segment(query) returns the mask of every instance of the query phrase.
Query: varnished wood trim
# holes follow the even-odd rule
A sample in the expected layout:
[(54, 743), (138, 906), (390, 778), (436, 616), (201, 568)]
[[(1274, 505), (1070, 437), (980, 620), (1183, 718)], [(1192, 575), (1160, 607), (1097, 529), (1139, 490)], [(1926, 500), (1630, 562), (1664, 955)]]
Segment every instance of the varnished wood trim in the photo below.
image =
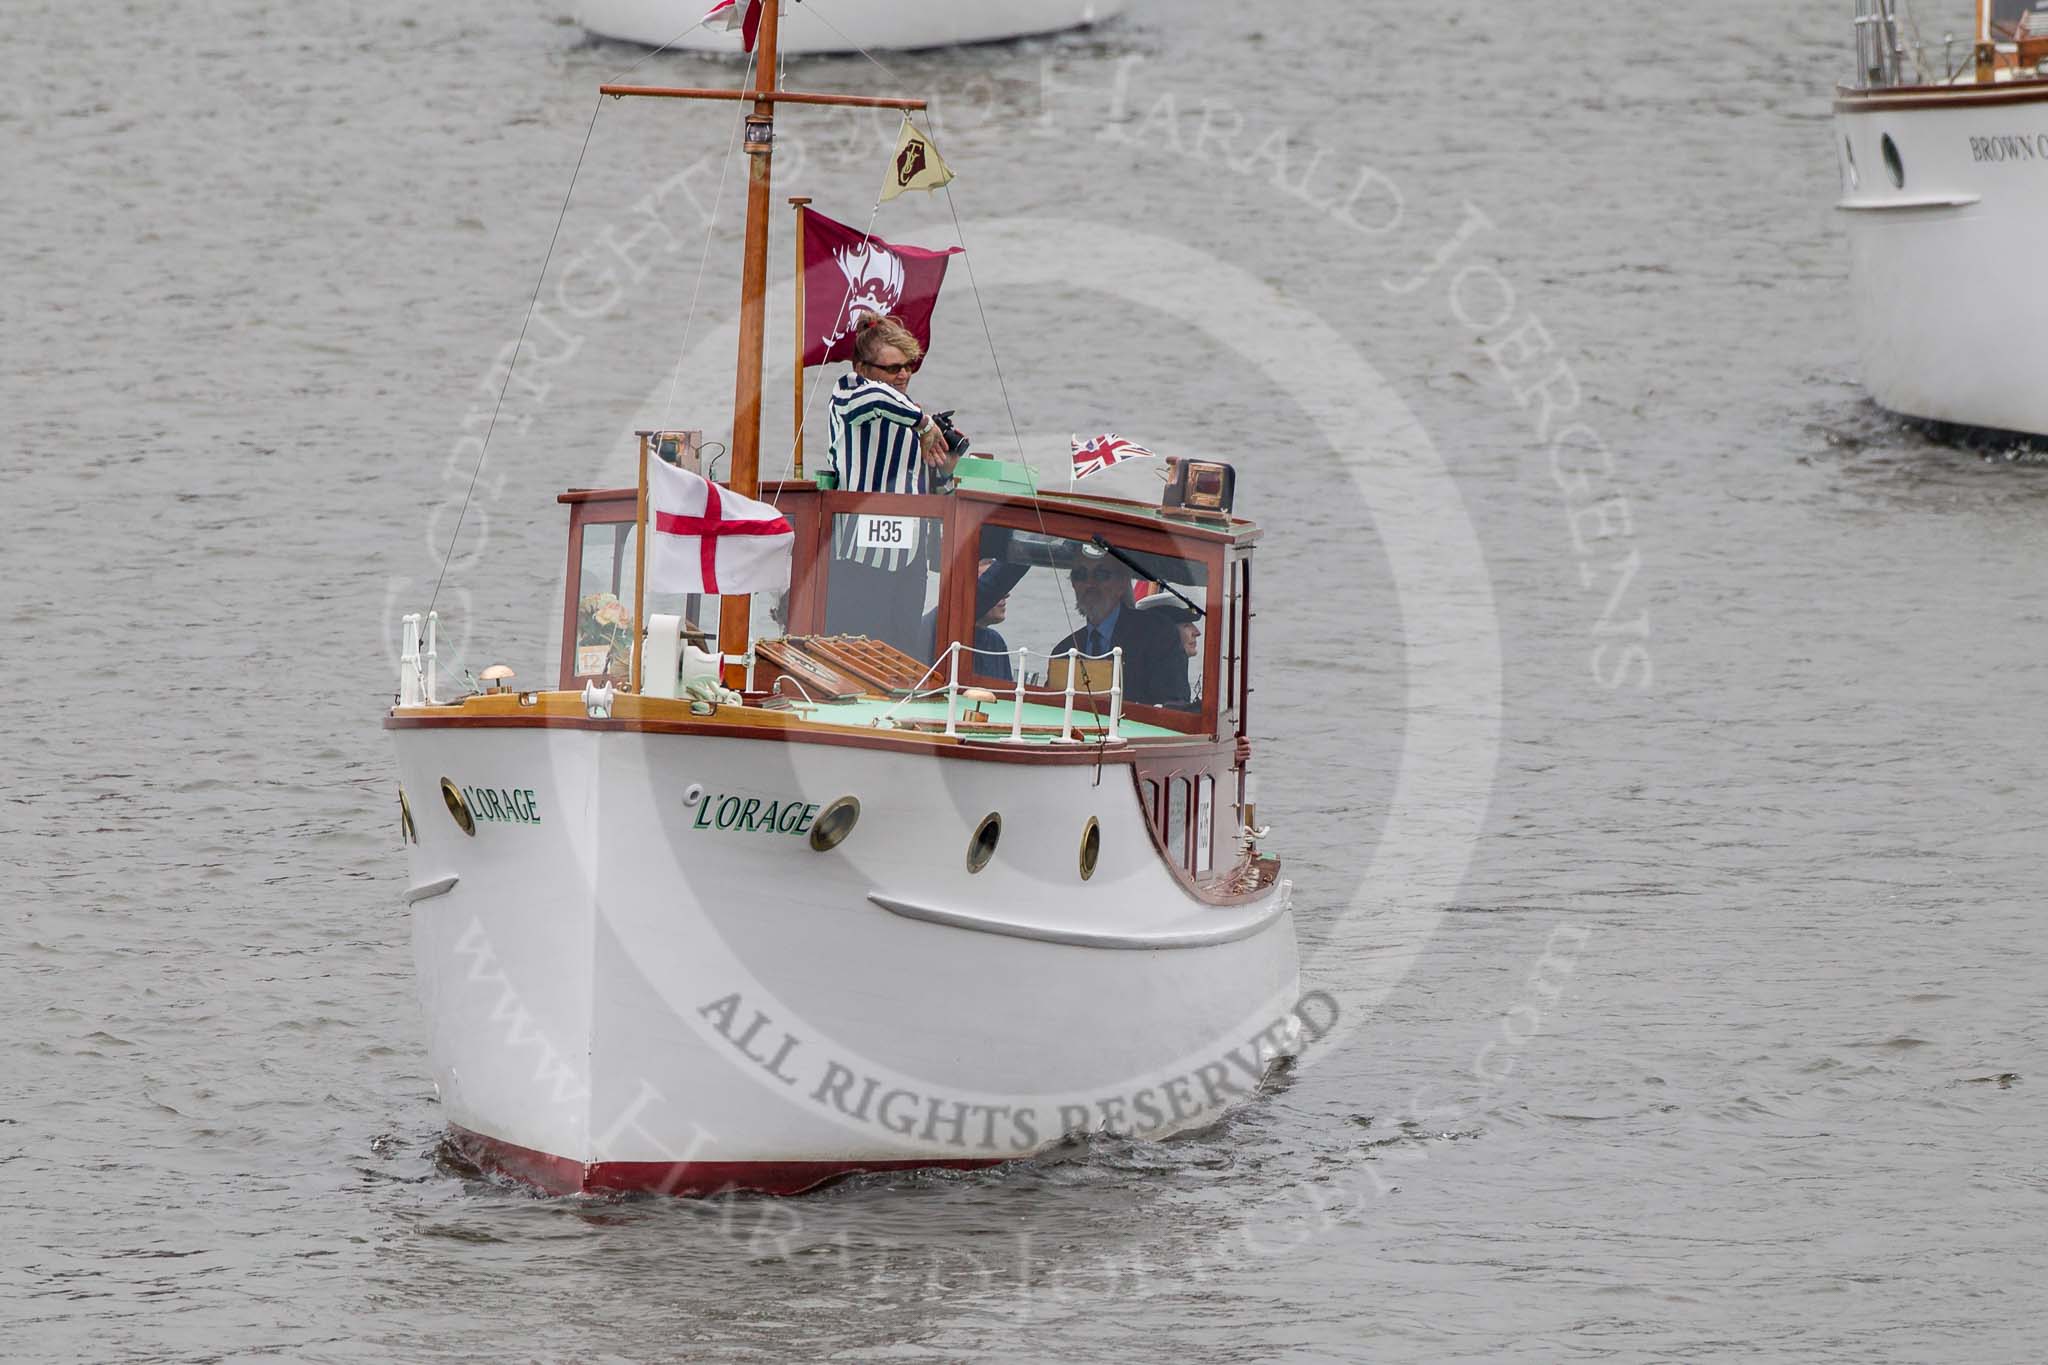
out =
[(914, 752), (942, 758), (984, 762), (1053, 766), (1129, 765), (1138, 757), (1194, 756), (1212, 751), (1216, 746), (1205, 740), (1183, 746), (1166, 741), (1149, 740), (1101, 748), (1097, 746), (1016, 746), (992, 742), (967, 742), (922, 732), (829, 730), (723, 722), (710, 717), (691, 722), (624, 719), (594, 720), (584, 717), (545, 714), (518, 716), (500, 715), (469, 716), (390, 715), (384, 720), (385, 729), (482, 729), (505, 728), (561, 729), (683, 735)]
[[(630, 509), (636, 501), (636, 490), (632, 488), (609, 488), (603, 489), (573, 488), (558, 495), (557, 502), (561, 504), (593, 504), (604, 505), (621, 504)], [(806, 480), (763, 481), (761, 488), (763, 497), (786, 498), (808, 494), (815, 495), (818, 491), (814, 482)], [(615, 519), (620, 520), (634, 520), (633, 516), (629, 514)], [(601, 516), (594, 516), (594, 520), (607, 520)]]
[[(1230, 752), (1211, 745), (1210, 765), (1201, 763), (1203, 755), (1193, 750), (1176, 755), (1152, 748), (1134, 756), (1131, 771), (1134, 799), (1145, 814), (1144, 824), (1156, 855), (1188, 895), (1214, 906), (1231, 906), (1249, 903), (1270, 892), (1279, 878), (1280, 862), (1274, 858), (1239, 863), (1217, 879), (1241, 877), (1248, 870), (1256, 870), (1260, 881), (1252, 889), (1235, 893), (1220, 892), (1216, 885), (1200, 883), (1172, 854), (1163, 834), (1164, 816), (1171, 808), (1170, 782), (1174, 776), (1197, 777), (1215, 772), (1215, 754)], [(1158, 783), (1159, 794), (1156, 809), (1147, 806), (1143, 784), (1148, 780)], [(1212, 808), (1212, 822), (1220, 822), (1224, 789), (1222, 776), (1218, 775), (1216, 806)], [(1191, 790), (1187, 821), (1193, 825), (1198, 793)]]
[(912, 111), (921, 111), (927, 108), (927, 100), (907, 97), (877, 97), (848, 94), (701, 88), (655, 87), (617, 84), (600, 85), (600, 94), (615, 98), (636, 97), (794, 104), (816, 106), (867, 108)]
[[(985, 504), (992, 508), (1011, 508), (1048, 517), (1072, 517), (1092, 523), (1108, 523), (1180, 538), (1212, 543), (1253, 544), (1261, 535), (1259, 528), (1251, 522), (1235, 519), (1226, 528), (1185, 521), (1162, 522), (1147, 504), (1086, 494), (1046, 493), (1031, 497), (964, 488), (949, 495), (909, 495), (853, 494), (839, 489), (840, 496), (881, 499), (944, 496), (960, 502)], [(617, 489), (571, 489), (557, 496), (560, 503), (622, 504), (629, 508), (636, 501), (634, 488)], [(805, 494), (821, 494), (812, 481), (780, 481), (760, 485), (766, 500)], [(902, 510), (928, 516), (927, 504), (907, 504)], [(891, 510), (879, 501), (870, 510)]]
[(1960, 109), (2048, 101), (2048, 79), (1991, 85), (1895, 87), (1880, 91), (1838, 90), (1833, 109), (1839, 113), (1876, 113), (1928, 109)]

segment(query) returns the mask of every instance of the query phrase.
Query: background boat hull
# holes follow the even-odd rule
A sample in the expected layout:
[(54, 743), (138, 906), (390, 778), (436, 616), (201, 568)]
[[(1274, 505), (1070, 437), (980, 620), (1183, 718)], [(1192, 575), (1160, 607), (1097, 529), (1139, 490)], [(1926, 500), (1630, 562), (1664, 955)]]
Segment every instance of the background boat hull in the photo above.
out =
[[(1851, 272), (1862, 380), (1875, 401), (1891, 411), (1921, 419), (1999, 430), (2048, 435), (2048, 343), (2037, 323), (2048, 306), (2048, 272), (2040, 263), (2041, 224), (2048, 221), (2048, 99), (1928, 108), (1876, 103), (1837, 110), (1837, 156), (1843, 170), (1843, 211), (1851, 252)], [(1896, 146), (1904, 185), (1895, 184), (1882, 149), (1887, 134)]]
[[(1125, 0), (947, 0), (945, 4), (911, 3), (907, 0), (878, 0), (873, 3), (837, 6), (826, 25), (812, 6), (794, 5), (784, 15), (779, 46), (785, 55), (872, 50), (910, 50), (1000, 40), (1058, 31), (1105, 20), (1121, 12)], [(656, 47), (670, 45), (679, 50), (726, 54), (741, 53), (739, 39), (722, 29), (708, 29), (695, 22), (708, 4), (667, 0), (582, 0), (577, 19), (594, 35)]]

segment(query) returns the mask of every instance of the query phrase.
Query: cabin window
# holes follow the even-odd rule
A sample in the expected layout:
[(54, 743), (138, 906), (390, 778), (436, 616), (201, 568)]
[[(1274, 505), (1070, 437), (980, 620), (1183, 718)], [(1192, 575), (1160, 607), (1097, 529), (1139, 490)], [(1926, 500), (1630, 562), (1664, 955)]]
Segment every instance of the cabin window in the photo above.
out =
[(1213, 775), (1203, 775), (1196, 781), (1196, 803), (1194, 815), (1193, 854), (1193, 869), (1198, 875), (1208, 873), (1213, 867), (1213, 838), (1216, 780)]
[(975, 621), (972, 640), (975, 675), (999, 683), (1013, 683), (1020, 663), (1028, 686), (1062, 688), (1067, 682), (1069, 649), (1082, 657), (1077, 665), (1087, 691), (1107, 691), (1110, 672), (1107, 661), (1090, 659), (1123, 649), (1125, 702), (1198, 713), (1209, 687), (1205, 674), (1207, 618), (1190, 612), (1181, 597), (1207, 612), (1210, 569), (1200, 561), (1110, 544), (1116, 554), (1093, 542), (992, 525), (981, 532)]
[(2048, 0), (1993, 0), (1990, 18), (1991, 37), (1996, 41), (2012, 42), (2048, 36)]
[[(627, 521), (584, 524), (580, 549), (574, 648), (571, 659), (572, 677), (585, 679), (607, 677), (621, 684), (629, 680), (634, 633), (630, 625), (635, 600), (637, 524)], [(715, 651), (722, 599), (718, 595), (649, 593), (646, 598), (644, 618), (662, 614), (682, 617), (689, 642), (708, 652)], [(786, 594), (755, 594), (752, 601), (752, 630), (754, 639), (782, 637)]]
[(1160, 803), (1161, 795), (1161, 786), (1156, 780), (1144, 779), (1142, 785), (1145, 817), (1154, 827), (1162, 826), (1163, 814)]
[(885, 512), (838, 513), (833, 520), (832, 559), (828, 574), (825, 634), (836, 636), (864, 636), (884, 642), (927, 664), (937, 657), (936, 636), (944, 520)]
[(1164, 830), (1169, 858), (1176, 865), (1185, 868), (1190, 867), (1189, 848), (1189, 828), (1191, 816), (1191, 780), (1184, 776), (1176, 776), (1168, 780), (1168, 800)]
[(636, 566), (634, 550), (635, 524), (629, 523), (588, 524), (583, 528), (577, 596), (576, 635), (572, 666), (576, 677), (608, 677), (623, 684), (630, 676), (632, 636), (631, 624)]

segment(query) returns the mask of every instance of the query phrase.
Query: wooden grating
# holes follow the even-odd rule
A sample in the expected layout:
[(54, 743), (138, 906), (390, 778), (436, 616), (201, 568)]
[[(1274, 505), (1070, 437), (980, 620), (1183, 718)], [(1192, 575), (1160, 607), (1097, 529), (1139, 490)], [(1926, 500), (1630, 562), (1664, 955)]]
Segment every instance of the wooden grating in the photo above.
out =
[[(759, 659), (777, 674), (795, 679), (803, 695), (817, 699), (850, 699), (871, 690), (865, 679), (817, 657), (807, 647), (812, 641), (799, 638), (758, 641), (755, 648)], [(756, 680), (764, 687), (773, 687), (773, 678), (762, 677)]]
[(943, 686), (943, 679), (928, 678), (930, 667), (888, 643), (863, 636), (818, 637), (797, 638), (788, 643), (799, 647), (811, 659), (841, 673), (858, 678), (879, 695), (901, 695), (916, 689), (929, 690)]

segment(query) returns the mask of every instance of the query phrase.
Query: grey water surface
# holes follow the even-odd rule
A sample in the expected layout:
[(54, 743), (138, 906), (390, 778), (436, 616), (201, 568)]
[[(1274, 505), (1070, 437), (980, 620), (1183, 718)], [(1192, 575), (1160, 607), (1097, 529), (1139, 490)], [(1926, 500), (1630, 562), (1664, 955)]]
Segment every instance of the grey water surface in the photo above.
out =
[[(1092, 33), (938, 54), (796, 62), (792, 85), (933, 92), (957, 204), (908, 196), (877, 221), (891, 239), (974, 248), (949, 281), (933, 363), (917, 381), (985, 444), (1057, 458), (1070, 431), (1233, 457), (1263, 546), (1255, 729), (1269, 839), (1296, 883), (1306, 978), (1348, 1011), (1290, 1078), (1214, 1132), (1160, 1144), (1102, 1142), (995, 1172), (860, 1179), (798, 1200), (565, 1202), (480, 1179), (445, 1156), (414, 994), (392, 761), (379, 721), (395, 687), (395, 621), (430, 598), (587, 129), (575, 194), (441, 596), (456, 673), (504, 659), (530, 681), (551, 673), (566, 486), (627, 480), (625, 432), (652, 410), (724, 435), (742, 177), (719, 184), (731, 110), (595, 97), (646, 53), (587, 41), (560, 0), (143, 5), (10, 0), (0, 41), (0, 590), (8, 703), (0, 712), (0, 1357), (23, 1360), (2037, 1360), (2048, 1351), (2042, 897), (2048, 470), (2020, 452), (1939, 444), (1877, 413), (1857, 390), (1828, 97), (1851, 52), (1848, 5), (1467, 5), (1146, 0)], [(1382, 441), (1420, 432), (1471, 531), (1482, 665), (1445, 692), (1408, 685), (1439, 627), (1441, 576), (1401, 563)], [(1048, 280), (1030, 248), (1042, 220), (1090, 224), (1108, 252), (1160, 237), (1191, 253), (1185, 291), (1212, 319)], [(894, 130), (860, 116), (789, 113), (777, 185), (853, 222), (869, 211)], [(1452, 726), (1473, 782), (1419, 821), (1470, 852), (1437, 884), (1375, 874), (1421, 716)], [(1337, 441), (1286, 380), (1322, 374), (1332, 343), (1378, 387)], [(729, 84), (735, 66), (664, 55), (633, 78)], [(767, 447), (785, 452), (791, 418), (776, 380)]]

